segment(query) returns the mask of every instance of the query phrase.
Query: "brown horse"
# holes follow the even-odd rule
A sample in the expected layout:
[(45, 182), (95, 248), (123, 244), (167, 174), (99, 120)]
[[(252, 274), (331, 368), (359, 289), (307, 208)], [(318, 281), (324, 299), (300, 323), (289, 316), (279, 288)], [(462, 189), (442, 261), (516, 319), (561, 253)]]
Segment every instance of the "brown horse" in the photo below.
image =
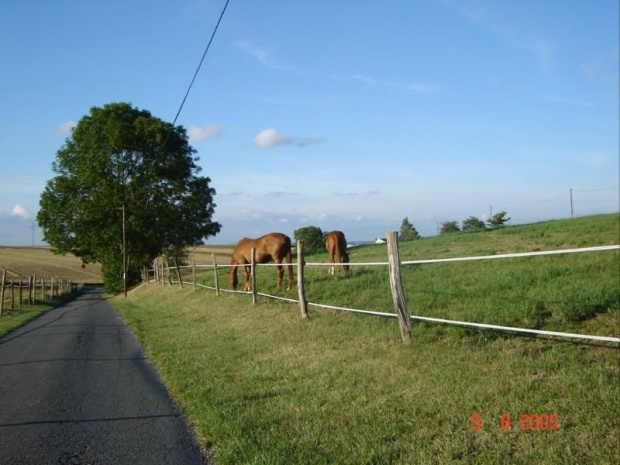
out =
[[(291, 241), (289, 237), (280, 233), (270, 233), (256, 239), (244, 238), (239, 241), (234, 250), (231, 259), (231, 265), (243, 264), (245, 282), (244, 291), (251, 291), (251, 286), (249, 280), (251, 269), (251, 249), (255, 248), (255, 263), (266, 263), (273, 260), (277, 265), (285, 261), (288, 272), (288, 289), (293, 288), (293, 271), (291, 263)], [(230, 288), (235, 290), (238, 284), (237, 273), (237, 266), (231, 266), (229, 273), (229, 280)], [(277, 266), (278, 276), (278, 290), (282, 287), (284, 271), (283, 266)]]
[(347, 242), (344, 234), (340, 231), (332, 231), (326, 235), (326, 246), (329, 256), (329, 262), (333, 264), (329, 268), (329, 274), (335, 274), (335, 267), (334, 263), (341, 263), (340, 268), (345, 272), (349, 270), (349, 257), (347, 251)]

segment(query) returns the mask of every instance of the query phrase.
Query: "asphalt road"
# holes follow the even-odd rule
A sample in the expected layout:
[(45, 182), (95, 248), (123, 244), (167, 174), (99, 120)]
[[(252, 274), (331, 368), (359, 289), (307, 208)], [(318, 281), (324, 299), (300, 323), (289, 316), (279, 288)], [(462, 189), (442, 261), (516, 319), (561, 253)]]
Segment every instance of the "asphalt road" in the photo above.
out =
[(90, 291), (77, 299), (47, 313), (36, 320), (0, 339), (0, 464), (19, 465), (150, 464), (183, 465), (204, 464), (206, 459), (196, 445), (185, 422), (174, 409), (169, 396), (153, 368), (145, 358), (135, 338), (117, 313), (103, 298), (101, 291)]

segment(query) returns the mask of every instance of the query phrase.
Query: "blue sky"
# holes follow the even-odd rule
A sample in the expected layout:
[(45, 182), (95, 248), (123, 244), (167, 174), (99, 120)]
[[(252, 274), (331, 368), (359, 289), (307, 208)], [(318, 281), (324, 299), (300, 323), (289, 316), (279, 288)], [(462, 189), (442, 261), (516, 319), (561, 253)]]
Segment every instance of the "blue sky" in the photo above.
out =
[[(576, 215), (619, 211), (619, 8), (617, 0), (568, 1), (437, 0), (349, 1), (274, 1), (254, 2), (231, 0), (210, 50), (177, 122), (187, 128), (203, 169), (217, 191), (215, 219), (223, 224), (222, 232), (207, 243), (233, 243), (242, 237), (280, 231), (292, 236), (295, 229), (310, 225), (344, 231), (350, 241), (373, 239), (398, 228), (406, 216), (424, 237), (436, 234), (438, 224), (506, 210), (513, 224), (570, 216), (570, 187)], [(172, 122), (223, 7), (225, 0), (1, 1), (0, 7), (0, 245), (30, 245), (40, 194), (53, 173), (51, 166), (71, 127), (93, 107), (123, 100)], [(41, 244), (41, 231), (35, 227), (35, 243)]]

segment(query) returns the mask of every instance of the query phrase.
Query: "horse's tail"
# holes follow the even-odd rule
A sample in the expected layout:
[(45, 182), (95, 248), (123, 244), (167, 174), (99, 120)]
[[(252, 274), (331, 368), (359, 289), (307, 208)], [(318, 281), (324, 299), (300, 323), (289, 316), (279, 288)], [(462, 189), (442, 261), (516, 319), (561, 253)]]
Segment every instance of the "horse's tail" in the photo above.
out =
[(290, 237), (285, 235), (285, 246), (284, 261), (288, 263), (286, 265), (288, 277), (288, 288), (291, 289), (294, 285), (293, 271), (292, 260), (292, 248), (291, 241)]

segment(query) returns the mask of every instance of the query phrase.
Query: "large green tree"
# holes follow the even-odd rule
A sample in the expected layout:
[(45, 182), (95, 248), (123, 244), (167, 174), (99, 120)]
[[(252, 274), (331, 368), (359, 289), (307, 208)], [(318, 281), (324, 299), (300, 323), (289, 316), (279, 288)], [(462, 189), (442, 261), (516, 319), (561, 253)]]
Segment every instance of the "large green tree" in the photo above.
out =
[(306, 226), (298, 229), (294, 231), (294, 239), (303, 241), (305, 251), (309, 253), (317, 252), (325, 250), (325, 234), (320, 227), (312, 226)]
[[(37, 218), (45, 239), (57, 254), (73, 253), (86, 263), (97, 262), (102, 264), (106, 292), (116, 292), (121, 289), (124, 270), (130, 285), (138, 279), (140, 267), (145, 266), (166, 250), (181, 250), (219, 232), (221, 225), (213, 220), (215, 190), (209, 186), (210, 178), (199, 176), (201, 169), (197, 164), (196, 151), (189, 145), (186, 132), (180, 125), (176, 127), (126, 103), (111, 103), (101, 107), (94, 107), (79, 122), (56, 155), (53, 170), (56, 176), (48, 181), (40, 200), (40, 208)], [(123, 222), (125, 229), (125, 244), (126, 266), (123, 270)]]

